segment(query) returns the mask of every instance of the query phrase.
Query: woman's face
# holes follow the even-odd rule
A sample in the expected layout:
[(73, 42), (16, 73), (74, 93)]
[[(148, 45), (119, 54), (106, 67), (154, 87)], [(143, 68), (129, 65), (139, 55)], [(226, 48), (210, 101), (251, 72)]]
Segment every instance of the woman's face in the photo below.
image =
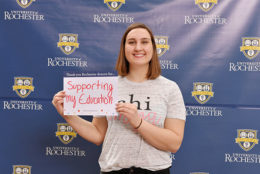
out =
[(130, 67), (130, 68), (137, 67), (145, 66), (149, 66), (149, 63), (153, 55), (153, 47), (151, 37), (149, 33), (146, 29), (141, 28), (138, 28), (131, 30), (128, 34), (126, 38), (125, 49), (125, 55), (127, 60), (128, 60)]

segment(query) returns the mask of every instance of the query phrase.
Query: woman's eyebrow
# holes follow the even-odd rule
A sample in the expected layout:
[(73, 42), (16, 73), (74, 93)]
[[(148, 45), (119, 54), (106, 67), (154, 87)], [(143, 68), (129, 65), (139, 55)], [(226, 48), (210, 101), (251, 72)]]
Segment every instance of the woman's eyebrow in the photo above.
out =
[[(141, 38), (141, 40), (150, 40), (152, 38)], [(126, 40), (136, 40), (136, 38), (129, 38)]]

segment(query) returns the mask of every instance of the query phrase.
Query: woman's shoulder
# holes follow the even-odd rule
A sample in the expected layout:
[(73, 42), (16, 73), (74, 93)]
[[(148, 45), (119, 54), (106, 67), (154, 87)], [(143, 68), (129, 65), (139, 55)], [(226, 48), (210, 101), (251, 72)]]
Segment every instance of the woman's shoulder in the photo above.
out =
[(171, 86), (176, 86), (174, 87), (178, 86), (176, 82), (165, 77), (161, 75), (155, 79), (157, 83), (164, 85)]

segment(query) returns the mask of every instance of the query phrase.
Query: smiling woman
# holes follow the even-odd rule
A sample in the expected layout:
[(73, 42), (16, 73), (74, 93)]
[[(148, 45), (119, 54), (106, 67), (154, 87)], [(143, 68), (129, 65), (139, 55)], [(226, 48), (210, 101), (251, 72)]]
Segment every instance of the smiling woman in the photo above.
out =
[[(152, 32), (146, 25), (139, 23), (134, 23), (128, 27), (125, 33), (122, 38), (121, 43), (118, 59), (116, 65), (116, 71), (117, 69), (119, 75), (124, 76), (128, 75), (130, 72), (130, 68), (131, 68), (139, 67), (138, 66), (138, 65), (142, 65), (142, 61), (143, 61), (145, 69), (139, 68), (143, 71), (148, 75), (144, 75), (149, 79), (154, 79), (158, 77), (160, 75), (161, 71), (159, 60), (156, 49), (156, 45), (154, 37)], [(131, 66), (131, 67), (130, 66), (130, 61), (132, 65)], [(139, 64), (138, 64), (138, 60), (140, 61)], [(145, 61), (149, 61), (145, 63)], [(148, 67), (146, 66), (149, 65)]]
[(144, 66), (141, 68), (144, 68), (144, 71), (147, 71), (149, 66), (149, 63), (152, 57), (152, 50), (153, 50), (151, 38), (147, 30), (141, 28), (137, 28), (129, 32), (126, 39), (125, 48), (125, 54), (130, 66), (130, 71), (136, 67), (140, 66)]
[(116, 69), (119, 75), (118, 80), (118, 102), (115, 107), (117, 113), (115, 116), (93, 117), (92, 123), (77, 116), (67, 116), (63, 114), (63, 100), (66, 95), (64, 91), (58, 92), (53, 99), (53, 104), (57, 110), (76, 132), (85, 139), (98, 145), (102, 144), (102, 151), (99, 160), (101, 170), (101, 174), (122, 174), (126, 173), (139, 174), (169, 174), (172, 163), (171, 154), (177, 152), (181, 145), (184, 133), (186, 114), (183, 98), (180, 89), (176, 83), (160, 75), (161, 70), (156, 48), (154, 37), (151, 30), (145, 25), (140, 23), (134, 23), (128, 27), (121, 40), (120, 50), (116, 65)]

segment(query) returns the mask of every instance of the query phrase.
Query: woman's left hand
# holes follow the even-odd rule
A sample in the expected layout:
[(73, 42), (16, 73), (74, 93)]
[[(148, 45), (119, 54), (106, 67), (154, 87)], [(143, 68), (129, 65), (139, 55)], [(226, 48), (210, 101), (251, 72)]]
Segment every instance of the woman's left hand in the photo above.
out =
[(173, 152), (171, 153), (176, 153), (180, 147), (181, 144), (183, 139), (185, 123), (185, 120), (183, 120), (175, 118), (166, 118), (164, 123), (164, 127), (159, 127), (148, 122), (144, 120), (141, 122), (141, 118), (138, 113), (137, 107), (135, 104), (127, 103), (119, 103), (117, 104), (116, 105), (116, 110), (120, 116), (121, 115), (122, 115), (127, 118), (129, 122), (132, 126), (133, 128), (137, 128), (140, 124), (141, 123), (141, 127), (137, 129), (135, 129), (143, 138), (146, 142), (155, 147), (161, 150), (168, 151)]
[(135, 128), (140, 124), (141, 119), (138, 114), (137, 106), (135, 104), (127, 103), (117, 103), (116, 106), (116, 111), (117, 111), (119, 115), (123, 115), (124, 116), (128, 119), (130, 124)]

